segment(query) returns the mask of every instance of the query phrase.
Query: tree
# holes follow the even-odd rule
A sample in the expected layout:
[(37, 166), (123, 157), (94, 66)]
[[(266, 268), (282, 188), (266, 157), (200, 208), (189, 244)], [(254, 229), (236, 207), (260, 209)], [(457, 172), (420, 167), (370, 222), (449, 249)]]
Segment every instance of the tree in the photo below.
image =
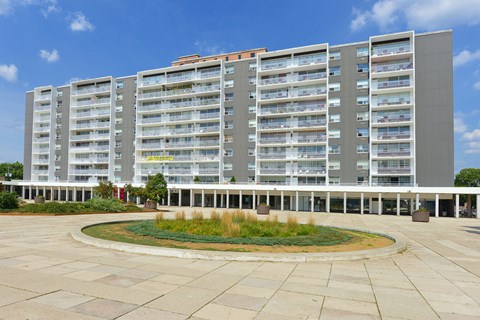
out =
[(113, 184), (113, 183), (109, 181), (107, 182), (100, 181), (99, 184), (99, 186), (94, 188), (94, 194), (99, 197), (104, 199), (108, 199), (113, 198), (114, 189)]
[[(465, 168), (458, 173), (455, 178), (455, 187), (480, 187), (480, 169), (476, 168)], [(467, 195), (467, 209), (469, 213), (471, 213), (472, 203), (471, 195)], [(465, 202), (465, 198), (463, 196), (461, 202)], [(477, 213), (478, 211), (478, 203), (477, 206)]]
[(8, 181), (9, 180), (22, 180), (23, 178), (23, 164), (17, 161), (18, 162), (10, 163), (0, 163), (0, 176), (6, 177)]
[(145, 189), (141, 187), (134, 187), (130, 184), (128, 184), (125, 186), (125, 190), (128, 194), (129, 198), (128, 200), (133, 199), (136, 197), (139, 197), (143, 199), (141, 200), (145, 200)]
[(158, 203), (159, 202), (167, 196), (168, 192), (167, 188), (167, 184), (165, 180), (163, 174), (159, 173), (154, 176), (148, 176), (148, 179), (145, 188), (144, 194), (149, 200), (154, 201)]

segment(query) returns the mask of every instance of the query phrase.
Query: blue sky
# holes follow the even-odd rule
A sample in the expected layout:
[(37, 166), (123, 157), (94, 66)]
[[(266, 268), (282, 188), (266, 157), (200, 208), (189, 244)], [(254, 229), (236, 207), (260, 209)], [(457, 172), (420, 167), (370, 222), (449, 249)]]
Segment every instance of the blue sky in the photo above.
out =
[(220, 1), (102, 0), (88, 1), (36, 0), (0, 0), (0, 161), (22, 161), (25, 91), (41, 85), (63, 85), (74, 79), (90, 78), (107, 75), (120, 76), (132, 75), (138, 71), (167, 66), (179, 56), (195, 53), (205, 55), (266, 46), (270, 50), (328, 42), (332, 45), (367, 40), (370, 35), (408, 30), (423, 32), (452, 28), (454, 44), (455, 170), (467, 167), (480, 167), (480, 0), (394, 0), (330, 1), (226, 1)]

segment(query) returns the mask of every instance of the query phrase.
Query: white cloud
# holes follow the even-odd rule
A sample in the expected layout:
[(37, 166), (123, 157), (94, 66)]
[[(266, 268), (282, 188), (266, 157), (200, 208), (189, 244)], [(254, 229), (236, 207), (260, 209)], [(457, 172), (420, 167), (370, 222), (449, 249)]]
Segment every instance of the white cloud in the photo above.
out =
[(13, 82), (17, 80), (17, 78), (18, 68), (13, 64), (9, 65), (0, 65), (0, 77), (1, 77), (10, 82)]
[(40, 49), (40, 57), (44, 59), (48, 62), (51, 63), (58, 61), (60, 58), (60, 56), (57, 50), (55, 49), (54, 49), (50, 52), (46, 50), (42, 49), (41, 51)]
[(196, 41), (194, 44), (200, 54), (211, 55), (221, 54), (226, 52), (226, 51), (222, 46), (218, 45), (214, 45), (207, 43), (208, 42), (204, 40), (202, 41)]
[(468, 63), (476, 60), (480, 60), (480, 50), (479, 50), (472, 52), (468, 50), (464, 50), (458, 54), (454, 56), (453, 61), (454, 66), (456, 67), (464, 65)]
[(480, 140), (480, 129), (476, 129), (474, 130), (469, 132), (465, 132), (462, 137), (465, 140), (470, 140), (468, 141), (476, 140)]
[(77, 12), (74, 14), (74, 18), (71, 22), (70, 27), (72, 31), (92, 31), (95, 29), (94, 25), (90, 23), (82, 12)]
[(467, 131), (468, 129), (468, 128), (463, 119), (463, 114), (461, 113), (455, 113), (454, 118), (454, 132), (457, 133), (463, 133)]
[(57, 0), (45, 0), (45, 7), (41, 9), (41, 12), (46, 19), (50, 13), (56, 13), (61, 11), (61, 8), (57, 6)]
[(350, 27), (352, 31), (357, 31), (369, 22), (373, 22), (383, 31), (387, 31), (393, 29), (403, 29), (406, 24), (410, 29), (429, 30), (434, 30), (442, 28), (449, 28), (460, 25), (476, 25), (480, 23), (480, 1), (476, 0), (377, 0), (371, 8), (372, 9), (362, 11), (354, 10), (354, 14), (355, 18), (351, 21)]
[(480, 81), (476, 81), (478, 82), (474, 83), (474, 86), (473, 86), (475, 90), (480, 90)]
[(8, 15), (12, 13), (13, 13), (13, 5), (11, 0), (0, 0), (0, 15)]
[(466, 144), (466, 148), (465, 153), (468, 154), (480, 154), (480, 141), (471, 141), (473, 142), (469, 142)]

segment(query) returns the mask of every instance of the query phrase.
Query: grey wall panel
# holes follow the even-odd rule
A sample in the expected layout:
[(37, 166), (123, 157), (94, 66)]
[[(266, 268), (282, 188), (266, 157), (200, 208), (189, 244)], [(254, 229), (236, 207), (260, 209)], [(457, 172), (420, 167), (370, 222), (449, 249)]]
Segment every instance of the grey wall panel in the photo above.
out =
[(435, 186), (448, 187), (453, 186), (454, 176), (453, 89), (452, 32), (444, 32), (415, 36), (415, 71), (416, 89), (415, 93), (416, 133), (416, 165), (417, 185), (422, 186)]
[(33, 115), (34, 93), (32, 92), (26, 92), (25, 114), (24, 145), (24, 158), (23, 162), (24, 166), (23, 177), (24, 180), (31, 180), (32, 153), (32, 141), (33, 119)]

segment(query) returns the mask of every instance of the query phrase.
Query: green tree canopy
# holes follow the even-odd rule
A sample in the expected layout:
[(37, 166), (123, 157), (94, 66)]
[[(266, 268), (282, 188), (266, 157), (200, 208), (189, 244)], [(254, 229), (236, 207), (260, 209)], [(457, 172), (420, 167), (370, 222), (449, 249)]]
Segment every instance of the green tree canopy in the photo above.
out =
[(168, 192), (167, 189), (167, 184), (165, 180), (163, 175), (160, 173), (153, 176), (148, 176), (148, 179), (145, 188), (145, 196), (149, 199), (153, 201), (159, 202), (166, 197)]
[(95, 196), (99, 197), (103, 199), (108, 199), (113, 198), (114, 188), (113, 183), (109, 181), (107, 182), (100, 181), (98, 186), (94, 188), (94, 192)]
[(460, 187), (480, 187), (480, 169), (476, 168), (466, 168), (464, 169), (463, 169), (456, 175), (455, 180), (455, 186)]
[(7, 173), (11, 174), (11, 178), (7, 178), (10, 180), (10, 179), (15, 180), (22, 180), (23, 178), (23, 164), (17, 161), (18, 162), (10, 163), (0, 163), (0, 174), (1, 176), (6, 177)]

